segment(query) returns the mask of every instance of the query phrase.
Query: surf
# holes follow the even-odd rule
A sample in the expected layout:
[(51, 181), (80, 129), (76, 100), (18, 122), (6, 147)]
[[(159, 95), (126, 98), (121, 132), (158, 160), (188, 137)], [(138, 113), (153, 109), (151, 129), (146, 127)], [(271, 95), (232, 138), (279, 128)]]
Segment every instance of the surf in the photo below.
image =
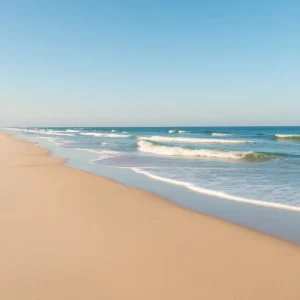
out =
[(252, 162), (256, 162), (269, 160), (273, 158), (274, 160), (275, 155), (263, 153), (259, 153), (251, 151), (244, 151), (209, 149), (192, 149), (187, 147), (177, 146), (171, 146), (163, 145), (146, 140), (138, 140), (138, 147), (139, 151), (159, 155), (168, 156), (198, 158), (220, 159), (229, 160), (234, 160)]
[(233, 136), (234, 134), (221, 133), (217, 133), (215, 132), (211, 134), (213, 135), (211, 136)]
[(300, 134), (275, 134), (275, 137), (278, 139), (283, 139), (296, 140), (300, 140)]
[(80, 135), (89, 136), (99, 137), (116, 138), (127, 138), (131, 137), (131, 135), (125, 134), (108, 133), (86, 132), (88, 133), (80, 133)]
[(178, 133), (183, 134), (181, 133), (185, 133), (188, 131), (182, 130), (169, 130), (168, 133)]
[(139, 137), (138, 140), (145, 140), (157, 142), (174, 142), (179, 143), (177, 142), (186, 143), (194, 143), (213, 144), (243, 144), (256, 143), (254, 142), (243, 140), (237, 140), (217, 139), (196, 138), (180, 137), (175, 137), (155, 136), (151, 136), (149, 137)]
[(195, 192), (215, 197), (232, 201), (250, 204), (254, 205), (267, 207), (300, 212), (300, 207), (282, 204), (280, 203), (269, 202), (248, 198), (233, 195), (220, 191), (204, 188), (200, 187), (188, 182), (171, 179), (153, 174), (149, 172), (145, 171), (140, 168), (135, 168), (135, 167), (131, 169), (136, 173), (141, 174), (153, 179), (172, 184), (185, 187)]

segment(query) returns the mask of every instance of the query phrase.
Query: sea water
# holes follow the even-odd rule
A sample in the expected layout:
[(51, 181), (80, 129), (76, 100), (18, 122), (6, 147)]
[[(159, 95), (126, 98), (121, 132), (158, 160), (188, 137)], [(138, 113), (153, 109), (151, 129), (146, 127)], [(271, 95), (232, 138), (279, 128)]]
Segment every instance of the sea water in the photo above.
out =
[[(64, 153), (69, 158), (73, 157), (73, 161), (80, 161), (82, 165), (89, 165), (89, 171), (99, 174), (128, 183), (128, 179), (121, 180), (120, 176), (128, 176), (127, 170), (134, 174), (135, 181), (146, 177), (150, 180), (165, 183), (172, 186), (180, 187), (193, 193), (193, 197), (206, 195), (216, 197), (223, 200), (239, 203), (245, 203), (256, 206), (300, 213), (300, 127), (150, 127), (110, 127), (68, 127), (58, 128), (49, 127), (47, 128), (7, 128), (13, 132), (17, 132), (27, 137), (41, 142), (46, 141)], [(142, 187), (147, 188), (147, 184)]]

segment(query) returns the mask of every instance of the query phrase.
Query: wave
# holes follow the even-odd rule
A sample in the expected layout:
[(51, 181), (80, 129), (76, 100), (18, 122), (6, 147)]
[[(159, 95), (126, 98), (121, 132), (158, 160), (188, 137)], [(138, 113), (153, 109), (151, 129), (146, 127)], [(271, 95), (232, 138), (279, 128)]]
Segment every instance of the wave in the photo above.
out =
[(89, 133), (80, 133), (80, 135), (90, 136), (99, 137), (116, 138), (126, 138), (131, 137), (131, 135), (123, 134), (107, 133), (93, 133), (87, 132)]
[(213, 132), (212, 135), (213, 136), (233, 136), (234, 134), (219, 133), (217, 133)]
[(275, 137), (279, 139), (289, 139), (296, 140), (300, 140), (300, 134), (275, 134)]
[(95, 161), (107, 159), (122, 155), (123, 153), (121, 152), (109, 150), (94, 149), (84, 148), (75, 148), (80, 151), (84, 151), (92, 153), (95, 153), (100, 155), (100, 157), (91, 161)]
[(174, 142), (189, 143), (193, 143), (212, 144), (242, 144), (255, 143), (253, 142), (242, 140), (234, 140), (216, 139), (194, 138), (174, 137), (154, 136), (150, 136), (152, 137), (140, 137), (137, 139), (141, 140), (145, 140), (157, 142)]
[(66, 133), (58, 131), (47, 131), (39, 133), (42, 134), (51, 135), (66, 136), (74, 136), (74, 134), (70, 133)]
[(44, 139), (56, 145), (56, 146), (60, 146), (64, 143), (62, 141), (58, 142), (59, 141), (55, 138), (53, 137), (49, 137), (41, 136), (37, 138), (42, 139)]
[(9, 130), (17, 131), (22, 132), (28, 133), (32, 133), (44, 135), (49, 135), (66, 136), (73, 136), (75, 135), (71, 133), (67, 133), (60, 131), (51, 130), (39, 129), (32, 129), (14, 128), (10, 128)]
[(125, 133), (125, 134), (129, 132), (119, 129), (111, 129), (113, 130), (109, 130), (114, 133), (114, 132)]
[(202, 132), (205, 134), (211, 134), (215, 132), (211, 130), (210, 130), (206, 130)]
[(169, 130), (168, 133), (178, 133), (183, 134), (181, 133), (185, 133), (188, 131), (180, 130)]
[(33, 129), (17, 128), (4, 128), (11, 131), (29, 132), (32, 133), (41, 133), (47, 131), (44, 129), (36, 129), (38, 128)]
[(175, 146), (168, 146), (159, 144), (146, 140), (139, 140), (138, 143), (139, 151), (149, 153), (160, 155), (169, 156), (189, 157), (194, 158), (208, 158), (215, 159), (236, 160), (252, 162), (256, 162), (269, 160), (275, 158), (275, 155), (268, 153), (261, 153), (250, 151), (221, 150), (201, 149), (193, 149), (185, 147)]
[(70, 132), (75, 133), (79, 132), (79, 130), (68, 129), (67, 131), (66, 129), (66, 132)]
[(300, 212), (300, 207), (287, 205), (279, 203), (261, 201), (259, 200), (246, 198), (244, 197), (236, 196), (223, 192), (204, 188), (193, 185), (192, 183), (181, 181), (171, 179), (155, 175), (154, 175), (139, 168), (132, 168), (133, 171), (137, 173), (142, 174), (151, 178), (157, 180), (169, 183), (180, 186), (182, 186), (199, 193), (208, 195), (223, 199), (231, 200), (232, 201), (246, 203), (259, 206), (270, 207), (285, 210), (297, 211)]

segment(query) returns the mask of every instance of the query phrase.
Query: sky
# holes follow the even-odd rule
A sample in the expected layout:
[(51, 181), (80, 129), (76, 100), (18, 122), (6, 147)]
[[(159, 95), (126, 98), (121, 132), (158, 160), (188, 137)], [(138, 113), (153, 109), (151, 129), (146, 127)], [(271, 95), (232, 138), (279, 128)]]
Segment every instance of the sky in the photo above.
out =
[(239, 0), (213, 0), (209, 1), (193, 0), (105, 0), (65, 1), (2, 0), (0, 4), (0, 126), (171, 126), (282, 125), (300, 125), (300, 1), (262, 0), (243, 1)]

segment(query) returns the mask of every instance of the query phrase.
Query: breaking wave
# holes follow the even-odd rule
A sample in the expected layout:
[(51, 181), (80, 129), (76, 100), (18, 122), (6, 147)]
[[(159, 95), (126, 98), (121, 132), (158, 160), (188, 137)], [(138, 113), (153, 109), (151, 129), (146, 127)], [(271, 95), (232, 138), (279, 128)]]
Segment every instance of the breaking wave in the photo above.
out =
[(70, 133), (66, 133), (58, 131), (47, 131), (43, 132), (39, 132), (42, 134), (51, 135), (68, 136), (74, 136), (74, 134)]
[(9, 128), (9, 130), (23, 132), (28, 133), (32, 133), (44, 135), (48, 135), (65, 136), (73, 136), (75, 135), (71, 133), (67, 133), (62, 131), (49, 130), (41, 129), (32, 129), (14, 128)]
[(219, 133), (214, 133), (216, 132), (212, 133), (212, 136), (233, 136), (234, 134)]
[(182, 130), (169, 130), (168, 133), (181, 133), (179, 134), (183, 133), (186, 133), (186, 131)]
[(213, 144), (240, 144), (255, 143), (253, 142), (242, 140), (234, 140), (216, 139), (196, 138), (175, 137), (153, 136), (150, 136), (152, 137), (140, 137), (137, 139), (141, 140), (145, 140), (157, 142), (173, 142), (190, 143), (194, 143)]
[(126, 138), (131, 137), (131, 135), (125, 134), (106, 133), (100, 133), (92, 132), (94, 133), (89, 132), (87, 133), (80, 133), (81, 135), (90, 136), (99, 137), (116, 138)]
[(139, 151), (158, 155), (186, 157), (199, 158), (223, 159), (228, 160), (237, 160), (250, 162), (254, 162), (265, 161), (276, 158), (275, 154), (267, 153), (262, 153), (250, 151), (245, 151), (223, 150), (201, 149), (193, 149), (185, 147), (175, 146), (168, 146), (159, 144), (146, 140), (138, 140), (138, 147)]
[(275, 137), (279, 139), (287, 139), (296, 140), (300, 140), (300, 134), (275, 134)]

